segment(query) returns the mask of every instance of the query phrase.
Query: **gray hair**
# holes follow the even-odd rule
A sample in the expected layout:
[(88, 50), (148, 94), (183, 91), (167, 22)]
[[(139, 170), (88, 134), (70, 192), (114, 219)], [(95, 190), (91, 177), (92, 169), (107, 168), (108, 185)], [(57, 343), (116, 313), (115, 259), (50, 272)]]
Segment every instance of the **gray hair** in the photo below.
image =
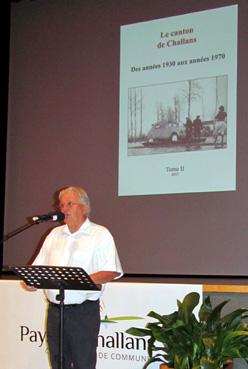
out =
[(87, 214), (87, 217), (90, 213), (91, 209), (90, 202), (90, 200), (86, 192), (83, 188), (79, 187), (70, 186), (60, 191), (58, 196), (59, 200), (60, 200), (62, 196), (68, 193), (72, 193), (76, 195), (78, 198), (80, 203), (86, 206), (87, 210), (86, 216)]

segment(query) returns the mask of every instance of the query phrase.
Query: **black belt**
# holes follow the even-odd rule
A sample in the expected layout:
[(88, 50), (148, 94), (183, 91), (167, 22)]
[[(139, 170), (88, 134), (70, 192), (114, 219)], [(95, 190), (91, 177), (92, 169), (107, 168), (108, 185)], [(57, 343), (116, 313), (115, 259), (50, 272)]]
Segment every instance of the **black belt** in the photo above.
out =
[[(79, 304), (64, 304), (63, 307), (66, 308), (71, 308), (78, 307), (82, 305), (86, 305), (85, 304), (97, 302), (99, 300), (85, 300), (85, 301)], [(60, 308), (60, 304), (53, 303), (49, 301), (49, 305), (53, 307)]]

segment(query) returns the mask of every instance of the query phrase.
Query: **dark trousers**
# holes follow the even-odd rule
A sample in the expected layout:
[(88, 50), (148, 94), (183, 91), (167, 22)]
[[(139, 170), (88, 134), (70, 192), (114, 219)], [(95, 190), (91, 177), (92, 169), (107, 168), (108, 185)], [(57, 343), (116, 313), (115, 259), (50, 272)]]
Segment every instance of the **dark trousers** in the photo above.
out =
[[(95, 369), (96, 365), (96, 351), (100, 322), (99, 301), (86, 301), (85, 303), (67, 307), (65, 304), (64, 311), (64, 369)], [(59, 344), (60, 308), (49, 303), (47, 322), (47, 338), (51, 364), (53, 369), (59, 369)]]

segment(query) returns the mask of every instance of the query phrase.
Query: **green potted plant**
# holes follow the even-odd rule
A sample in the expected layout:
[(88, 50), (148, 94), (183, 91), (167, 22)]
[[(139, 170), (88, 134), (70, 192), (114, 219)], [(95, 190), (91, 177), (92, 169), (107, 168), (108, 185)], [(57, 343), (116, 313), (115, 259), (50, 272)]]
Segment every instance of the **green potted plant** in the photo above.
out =
[(198, 320), (192, 310), (199, 304), (200, 296), (197, 292), (193, 292), (186, 295), (182, 302), (177, 301), (178, 309), (169, 315), (161, 315), (153, 311), (149, 312), (148, 316), (154, 318), (154, 322), (148, 323), (145, 328), (130, 327), (126, 332), (132, 335), (143, 337), (148, 336), (148, 359), (143, 368), (144, 369), (154, 362), (158, 362), (166, 364), (169, 368), (180, 369), (215, 369), (224, 368), (226, 364), (236, 358), (244, 358), (248, 363), (248, 329), (244, 321), (247, 316), (248, 309), (238, 309), (226, 315), (221, 316), (222, 309), (228, 301), (223, 302), (214, 307), (212, 306), (209, 296), (205, 299), (199, 308)]

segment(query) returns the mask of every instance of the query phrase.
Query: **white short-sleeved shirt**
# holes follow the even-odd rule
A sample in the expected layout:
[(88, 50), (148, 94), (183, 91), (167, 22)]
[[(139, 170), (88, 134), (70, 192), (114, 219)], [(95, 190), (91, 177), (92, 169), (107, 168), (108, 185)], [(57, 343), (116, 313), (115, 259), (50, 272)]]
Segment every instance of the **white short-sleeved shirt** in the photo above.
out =
[[(110, 232), (104, 226), (98, 225), (92, 222), (87, 218), (78, 231), (71, 233), (67, 225), (58, 226), (52, 230), (46, 238), (39, 253), (33, 263), (33, 265), (67, 266), (76, 267), (82, 267), (89, 275), (96, 272), (103, 271), (112, 271), (120, 273), (122, 276), (123, 272), (113, 238)], [(88, 300), (98, 300), (103, 291), (103, 287), (100, 291), (65, 290), (64, 304), (78, 304)], [(57, 303), (56, 297), (60, 291), (51, 289), (44, 292), (50, 302)]]

